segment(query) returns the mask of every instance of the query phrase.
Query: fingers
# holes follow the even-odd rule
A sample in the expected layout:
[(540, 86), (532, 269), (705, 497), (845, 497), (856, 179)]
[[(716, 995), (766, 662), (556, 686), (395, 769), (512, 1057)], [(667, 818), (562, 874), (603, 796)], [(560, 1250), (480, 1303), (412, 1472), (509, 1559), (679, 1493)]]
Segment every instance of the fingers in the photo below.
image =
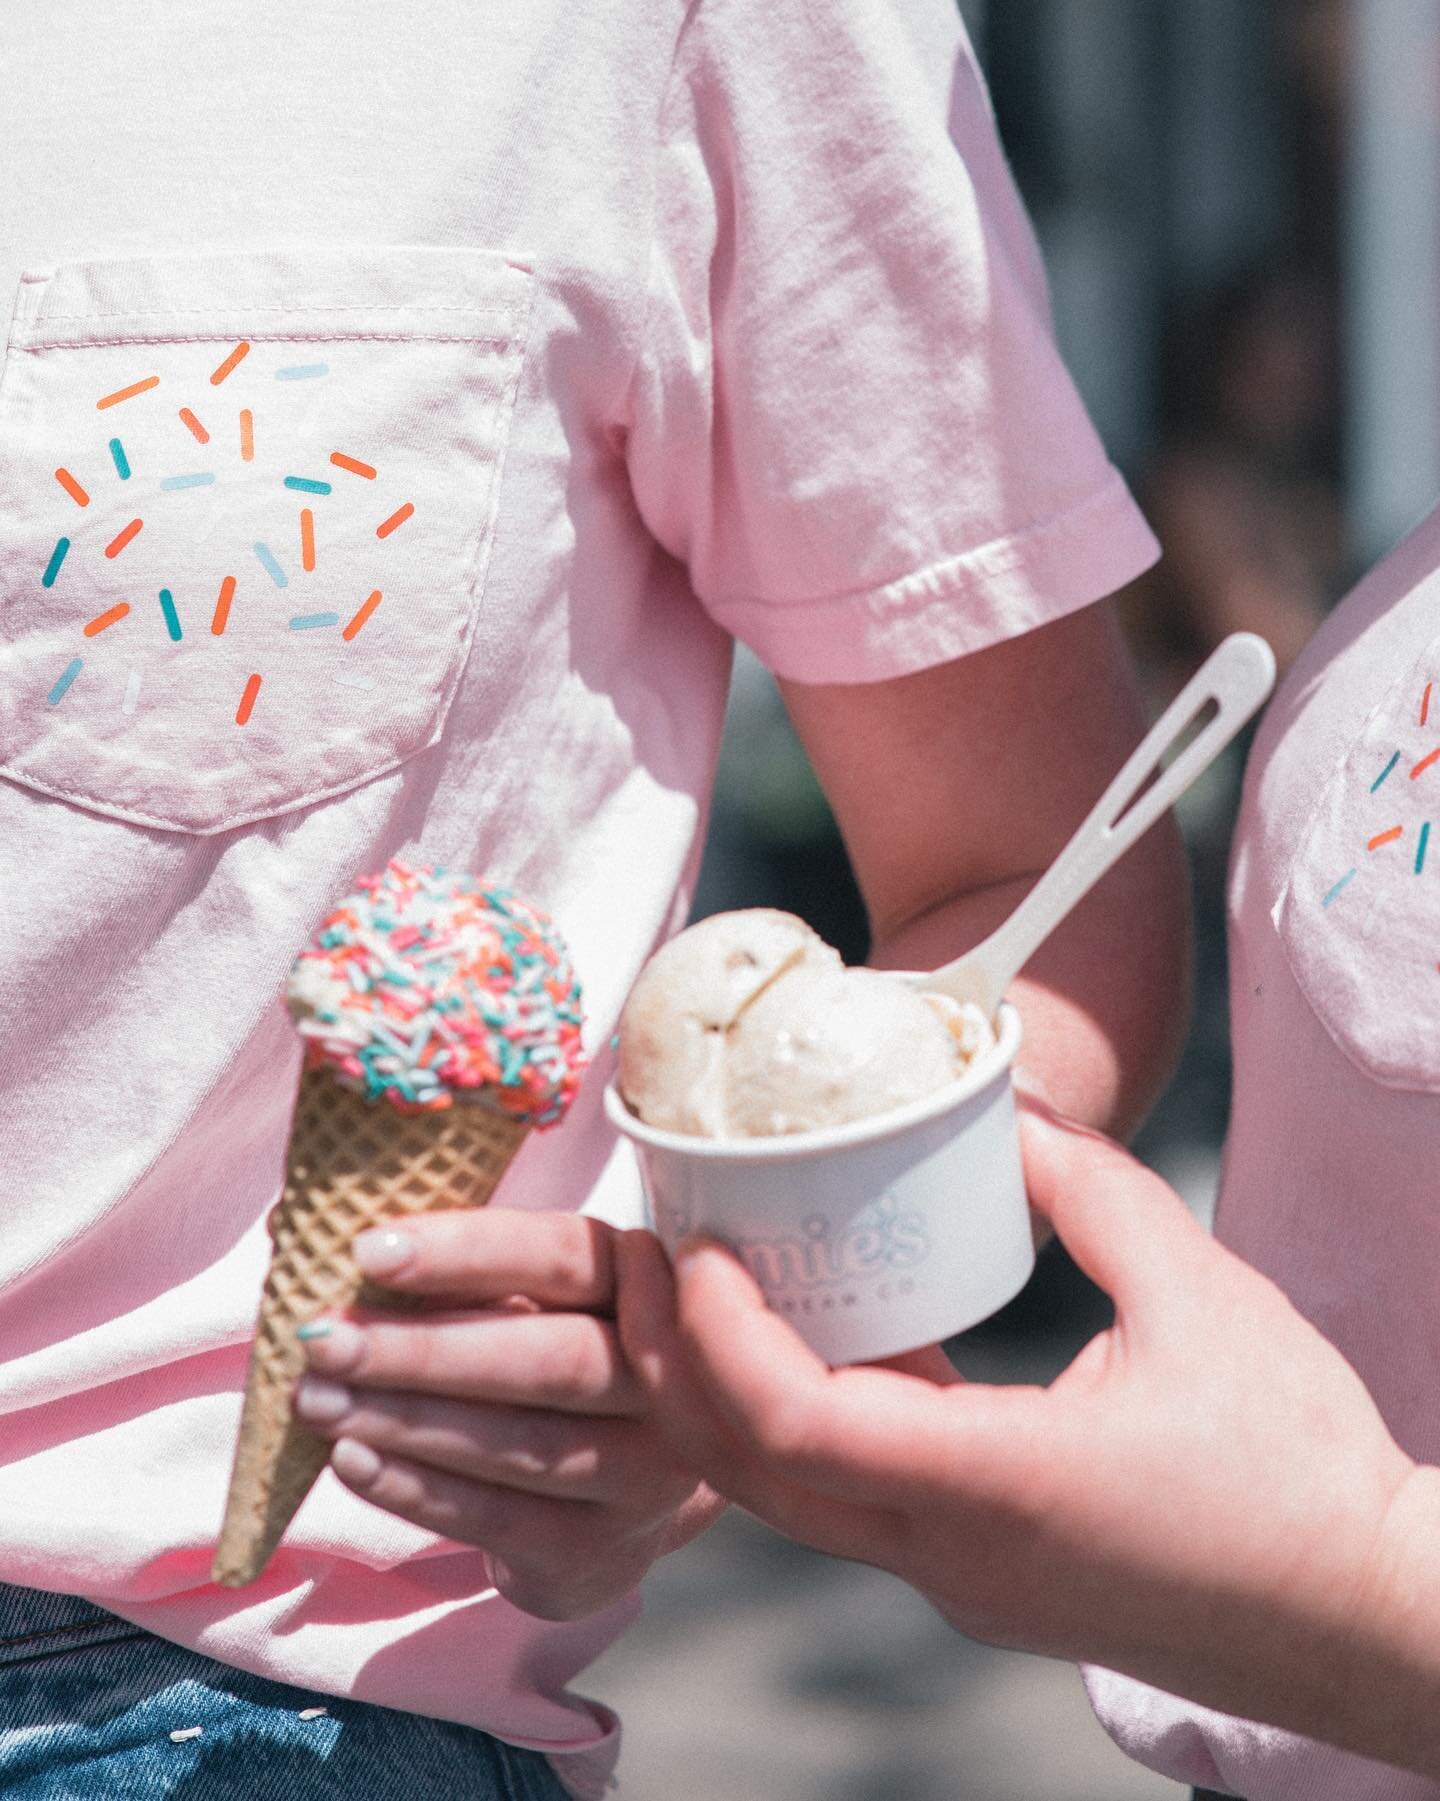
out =
[(401, 1390), (434, 1396), (582, 1414), (640, 1416), (645, 1406), (642, 1390), (626, 1365), (613, 1325), (583, 1314), (476, 1312), (455, 1315), (429, 1314), (414, 1323), (369, 1315), (357, 1320), (319, 1320), (302, 1329), (310, 1369), (359, 1388)]
[(1123, 1312), (1142, 1314), (1178, 1305), (1197, 1259), (1213, 1254), (1212, 1241), (1165, 1182), (1104, 1135), (1065, 1121), (1045, 1107), (1026, 1099), (1019, 1114), (1026, 1181), (1032, 1205), (1051, 1222), (1078, 1266), (1109, 1294)]
[(358, 1236), (352, 1248), (357, 1263), (370, 1279), (403, 1293), (441, 1297), (474, 1306), (521, 1294), (545, 1307), (604, 1313), (614, 1310), (613, 1229), (579, 1215), (551, 1212), (531, 1213), (501, 1208), (480, 1208), (413, 1216), (400, 1225), (374, 1229)]
[(894, 1525), (872, 1511), (812, 1490), (786, 1469), (768, 1465), (763, 1451), (732, 1428), (692, 1362), (676, 1316), (675, 1291), (665, 1254), (651, 1233), (636, 1231), (623, 1234), (618, 1251), (620, 1335), (628, 1358), (648, 1396), (653, 1413), (686, 1462), (704, 1474), (717, 1491), (793, 1538), (837, 1555), (864, 1558), (889, 1537)]
[(296, 1392), (296, 1414), (324, 1438), (359, 1440), (388, 1460), (403, 1460), (470, 1480), (571, 1501), (589, 1501), (625, 1507), (636, 1517), (662, 1517), (687, 1497), (695, 1483), (658, 1445), (657, 1438), (632, 1420), (591, 1416), (577, 1417), (539, 1409), (478, 1405), (409, 1394), (350, 1389), (325, 1379), (307, 1377)]
[(543, 1618), (579, 1618), (622, 1594), (642, 1576), (655, 1552), (643, 1533), (632, 1546), (619, 1542), (608, 1509), (474, 1482), (433, 1468), (383, 1455), (361, 1440), (344, 1438), (332, 1450), (331, 1468), (345, 1485), (370, 1502), (443, 1537), (485, 1548), (500, 1591), (514, 1604)]
[(806, 1485), (842, 1499), (877, 1506), (907, 1506), (951, 1469), (990, 1458), (1014, 1445), (1023, 1409), (1034, 1391), (959, 1384), (945, 1363), (947, 1380), (939, 1385), (929, 1379), (934, 1357), (912, 1357), (909, 1370), (861, 1366), (831, 1370), (766, 1303), (744, 1267), (720, 1246), (701, 1242), (683, 1248), (677, 1266), (677, 1325), (689, 1362), (731, 1431), (763, 1459)]

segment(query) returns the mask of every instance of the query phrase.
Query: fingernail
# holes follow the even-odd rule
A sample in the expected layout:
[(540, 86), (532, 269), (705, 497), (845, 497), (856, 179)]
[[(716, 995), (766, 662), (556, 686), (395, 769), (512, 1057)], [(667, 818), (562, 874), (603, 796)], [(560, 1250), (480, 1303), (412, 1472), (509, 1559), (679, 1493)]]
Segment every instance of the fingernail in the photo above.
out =
[(317, 1331), (308, 1326), (299, 1328), (298, 1335), (304, 1343), (310, 1365), (328, 1374), (343, 1374), (359, 1363), (365, 1348), (365, 1334), (360, 1328), (344, 1320), (312, 1321), (311, 1326), (323, 1328)]
[(379, 1277), (395, 1274), (413, 1260), (416, 1253), (416, 1242), (406, 1233), (392, 1229), (372, 1229), (359, 1235), (352, 1244), (352, 1252), (356, 1262), (366, 1274)]
[(322, 1378), (307, 1376), (301, 1380), (295, 1394), (294, 1405), (296, 1413), (303, 1419), (313, 1424), (330, 1424), (341, 1418), (352, 1408), (352, 1397), (350, 1391), (342, 1385)]
[(367, 1445), (357, 1440), (342, 1438), (332, 1448), (330, 1460), (332, 1468), (346, 1483), (365, 1488), (373, 1483), (382, 1468), (382, 1461), (379, 1455)]

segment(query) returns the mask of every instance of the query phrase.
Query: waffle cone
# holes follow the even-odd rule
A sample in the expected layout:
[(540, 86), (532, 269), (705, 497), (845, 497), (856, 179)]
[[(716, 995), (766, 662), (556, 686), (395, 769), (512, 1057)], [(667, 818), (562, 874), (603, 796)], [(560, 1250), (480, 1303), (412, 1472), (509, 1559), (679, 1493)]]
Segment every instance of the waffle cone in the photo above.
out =
[(234, 1588), (257, 1578), (328, 1458), (331, 1445), (292, 1416), (292, 1393), (306, 1361), (296, 1330), (302, 1323), (360, 1300), (394, 1304), (396, 1297), (369, 1290), (348, 1248), (360, 1231), (410, 1214), (486, 1203), (527, 1134), (529, 1124), (481, 1105), (457, 1105), (438, 1111), (403, 1113), (384, 1101), (370, 1102), (322, 1070), (307, 1070), (301, 1080), (291, 1132), (283, 1195), (271, 1219), (272, 1257), (259, 1311), (225, 1516), (212, 1570), (214, 1581)]

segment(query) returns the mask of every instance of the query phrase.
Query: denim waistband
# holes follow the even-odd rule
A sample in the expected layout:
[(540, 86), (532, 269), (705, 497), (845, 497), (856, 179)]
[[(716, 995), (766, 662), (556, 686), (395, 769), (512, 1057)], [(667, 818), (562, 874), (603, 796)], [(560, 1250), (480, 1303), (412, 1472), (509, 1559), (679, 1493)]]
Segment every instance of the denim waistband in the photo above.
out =
[(144, 1636), (142, 1629), (110, 1613), (83, 1597), (0, 1583), (0, 1667), (73, 1648), (78, 1643), (88, 1644)]

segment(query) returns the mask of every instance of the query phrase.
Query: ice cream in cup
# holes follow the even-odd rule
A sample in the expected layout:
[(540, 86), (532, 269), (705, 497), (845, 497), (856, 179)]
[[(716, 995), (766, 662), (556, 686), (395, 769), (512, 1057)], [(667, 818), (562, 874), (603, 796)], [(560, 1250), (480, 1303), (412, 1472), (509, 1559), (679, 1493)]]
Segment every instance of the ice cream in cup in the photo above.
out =
[(711, 917), (663, 946), (641, 974), (621, 1020), (619, 1077), (605, 1097), (610, 1119), (636, 1144), (655, 1229), (669, 1251), (689, 1233), (706, 1233), (728, 1243), (745, 1262), (768, 1300), (831, 1363), (871, 1360), (942, 1339), (986, 1318), (1021, 1288), (1034, 1265), (1010, 1076), (1020, 1037), (1019, 1017), (1004, 998), (1032, 955), (1094, 884), (1209, 765), (1271, 691), (1276, 667), (1268, 646), (1253, 634), (1235, 633), (1216, 649), (1151, 727), (1053, 863), (1006, 920), (963, 955), (927, 974), (850, 969), (800, 920), (764, 909)]
[(895, 974), (849, 967), (802, 920), (759, 908), (708, 918), (665, 945), (641, 974), (621, 1020), (619, 1077), (605, 1097), (610, 1118), (636, 1145), (654, 1229), (669, 1252), (694, 1233), (716, 1237), (737, 1252), (773, 1307), (831, 1364), (873, 1360), (949, 1337), (993, 1313), (1024, 1286), (1034, 1262), (1009, 1075), (1020, 1038), (1018, 1014), (1003, 1005), (992, 1027), (982, 1012)]

